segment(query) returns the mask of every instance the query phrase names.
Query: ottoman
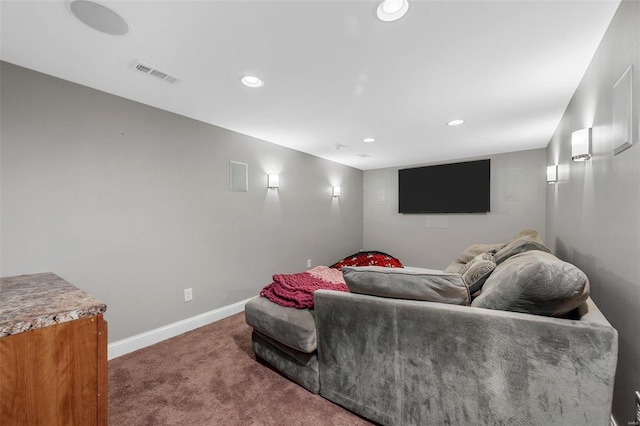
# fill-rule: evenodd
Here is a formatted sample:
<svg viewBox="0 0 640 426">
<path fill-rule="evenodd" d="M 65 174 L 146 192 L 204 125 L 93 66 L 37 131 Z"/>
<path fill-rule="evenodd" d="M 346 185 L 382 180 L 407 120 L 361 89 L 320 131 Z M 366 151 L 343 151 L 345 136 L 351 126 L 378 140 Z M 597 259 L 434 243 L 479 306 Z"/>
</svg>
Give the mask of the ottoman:
<svg viewBox="0 0 640 426">
<path fill-rule="evenodd" d="M 263 297 L 257 296 L 250 300 L 245 306 L 245 319 L 247 324 L 253 327 L 252 340 L 252 348 L 257 357 L 264 360 L 284 375 L 313 393 L 319 393 L 319 372 L 317 354 L 316 324 L 313 310 L 289 308 L 278 305 Z"/>
</svg>

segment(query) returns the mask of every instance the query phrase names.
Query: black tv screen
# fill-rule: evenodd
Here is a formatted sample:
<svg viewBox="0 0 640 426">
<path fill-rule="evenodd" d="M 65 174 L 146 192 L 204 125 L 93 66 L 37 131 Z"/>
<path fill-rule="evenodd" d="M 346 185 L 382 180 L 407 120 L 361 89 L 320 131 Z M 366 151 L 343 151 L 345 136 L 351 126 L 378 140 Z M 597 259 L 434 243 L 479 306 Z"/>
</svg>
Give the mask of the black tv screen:
<svg viewBox="0 0 640 426">
<path fill-rule="evenodd" d="M 490 211 L 490 159 L 398 170 L 399 185 L 399 213 L 482 213 Z"/>
</svg>

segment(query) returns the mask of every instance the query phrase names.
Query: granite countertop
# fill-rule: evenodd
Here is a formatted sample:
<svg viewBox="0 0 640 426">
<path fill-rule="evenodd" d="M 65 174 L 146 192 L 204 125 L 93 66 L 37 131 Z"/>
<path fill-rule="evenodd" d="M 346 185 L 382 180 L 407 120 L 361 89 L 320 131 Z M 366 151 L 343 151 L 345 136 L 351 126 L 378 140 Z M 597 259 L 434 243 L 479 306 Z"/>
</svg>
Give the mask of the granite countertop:
<svg viewBox="0 0 640 426">
<path fill-rule="evenodd" d="M 11 335 L 60 323 L 101 314 L 106 311 L 106 305 L 53 273 L 37 274 L 0 278 L 0 337 Z"/>
</svg>

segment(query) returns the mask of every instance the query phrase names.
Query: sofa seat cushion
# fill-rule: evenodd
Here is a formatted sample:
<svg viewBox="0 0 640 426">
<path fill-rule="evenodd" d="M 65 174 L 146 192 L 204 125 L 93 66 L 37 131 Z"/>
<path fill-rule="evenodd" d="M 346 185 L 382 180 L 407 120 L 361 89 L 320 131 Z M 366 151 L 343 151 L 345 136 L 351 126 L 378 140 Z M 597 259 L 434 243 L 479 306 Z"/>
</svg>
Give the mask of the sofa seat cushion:
<svg viewBox="0 0 640 426">
<path fill-rule="evenodd" d="M 252 348 L 257 357 L 262 359 L 274 367 L 281 373 L 313 393 L 318 393 L 320 388 L 319 379 L 319 369 L 318 365 L 317 352 L 311 353 L 305 353 L 295 350 L 272 339 L 258 331 L 254 330 L 252 334 Z"/>
<path fill-rule="evenodd" d="M 391 298 L 428 301 L 462 305 L 470 305 L 470 296 L 468 288 L 460 274 L 448 273 L 442 271 L 409 267 L 399 268 L 373 267 L 346 267 L 342 268 L 345 281 L 351 292 Z"/>
<path fill-rule="evenodd" d="M 251 299 L 245 306 L 245 320 L 249 325 L 263 334 L 289 347 L 305 353 L 313 353 L 317 348 L 316 325 L 313 310 L 290 308 L 278 305 L 263 297 L 258 296 Z"/>
<path fill-rule="evenodd" d="M 549 253 L 537 250 L 533 250 L 514 255 L 497 266 L 485 283 L 479 296 L 472 302 L 472 306 L 476 307 L 534 314 L 552 316 L 561 316 L 575 309 L 587 300 L 589 293 L 589 282 L 585 274 L 572 264 L 562 261 Z"/>
</svg>

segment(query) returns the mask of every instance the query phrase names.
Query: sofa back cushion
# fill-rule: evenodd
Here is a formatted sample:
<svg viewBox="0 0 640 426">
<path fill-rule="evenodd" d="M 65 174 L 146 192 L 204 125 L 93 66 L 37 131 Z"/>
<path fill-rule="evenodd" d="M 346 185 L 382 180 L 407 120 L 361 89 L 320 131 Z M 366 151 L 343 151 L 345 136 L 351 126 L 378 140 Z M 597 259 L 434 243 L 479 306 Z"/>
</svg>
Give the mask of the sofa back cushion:
<svg viewBox="0 0 640 426">
<path fill-rule="evenodd" d="M 470 294 L 462 276 L 458 274 L 434 270 L 408 267 L 402 268 L 389 268 L 373 266 L 369 267 L 342 267 L 344 278 L 350 292 L 385 297 L 404 299 L 428 301 L 469 306 L 470 302 Z"/>
<path fill-rule="evenodd" d="M 548 252 L 536 250 L 531 250 L 514 255 L 497 266 L 485 283 L 479 296 L 473 301 L 472 306 L 491 309 L 519 312 L 551 316 L 561 316 L 573 310 L 587 300 L 589 293 L 589 282 L 585 274 L 572 264 L 560 260 Z"/>
</svg>

